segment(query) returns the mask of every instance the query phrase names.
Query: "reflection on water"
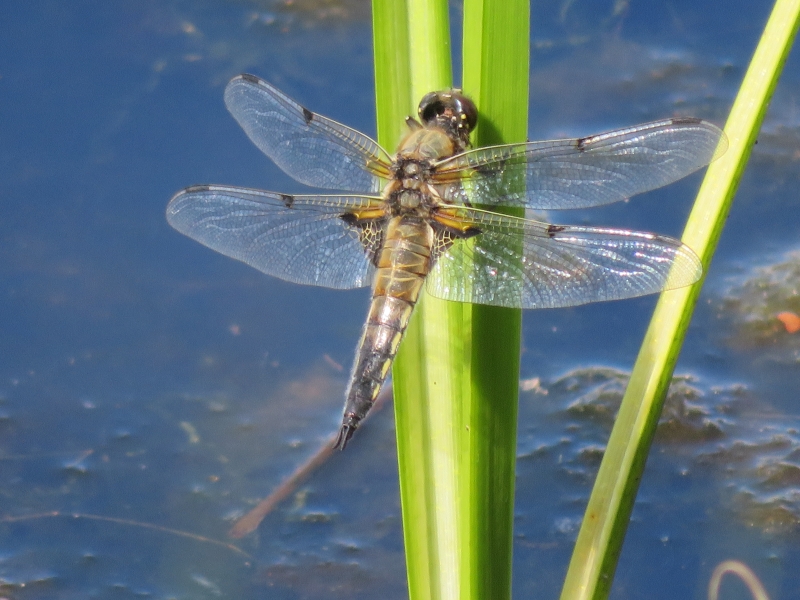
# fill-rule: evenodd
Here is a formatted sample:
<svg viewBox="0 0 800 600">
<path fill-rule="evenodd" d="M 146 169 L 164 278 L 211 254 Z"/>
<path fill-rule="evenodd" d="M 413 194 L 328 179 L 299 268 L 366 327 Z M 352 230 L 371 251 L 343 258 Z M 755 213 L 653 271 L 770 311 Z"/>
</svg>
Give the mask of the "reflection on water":
<svg viewBox="0 0 800 600">
<path fill-rule="evenodd" d="M 249 17 L 249 23 L 269 27 L 278 27 L 284 32 L 288 31 L 293 27 L 327 27 L 344 23 L 369 22 L 371 18 L 370 2 L 362 0 L 251 0 L 247 4 L 251 5 L 252 11 Z"/>
<path fill-rule="evenodd" d="M 601 118 L 600 131 L 670 116 L 694 116 L 720 123 L 724 122 L 728 108 L 725 95 L 720 95 L 720 90 L 729 89 L 734 92 L 743 73 L 740 69 L 705 55 L 649 46 L 622 38 L 612 38 L 605 41 L 599 49 L 593 45 L 580 46 L 563 57 L 539 66 L 531 75 L 532 104 L 531 123 L 534 138 L 555 138 L 586 134 Z M 626 107 L 624 122 L 619 120 L 619 107 Z M 557 96 L 560 101 L 555 104 L 548 100 Z M 581 85 L 572 85 L 579 80 Z"/>
<path fill-rule="evenodd" d="M 674 378 L 664 403 L 655 438 L 661 442 L 680 443 L 703 442 L 717 439 L 722 436 L 722 417 L 728 410 L 730 400 L 723 400 L 723 390 L 713 390 L 715 401 L 722 404 L 711 412 L 712 408 L 704 405 L 705 393 L 695 385 L 692 377 L 684 376 Z M 614 369 L 585 368 L 568 374 L 555 381 L 551 389 L 554 395 L 564 397 L 567 393 L 572 398 L 566 410 L 568 415 L 593 423 L 603 424 L 609 433 L 627 387 L 628 374 Z M 725 390 L 724 398 L 739 390 Z"/>
<path fill-rule="evenodd" d="M 656 431 L 657 452 L 667 451 L 683 458 L 682 477 L 703 477 L 720 497 L 722 509 L 729 511 L 729 517 L 769 534 L 791 534 L 800 521 L 800 415 L 781 414 L 754 396 L 752 390 L 740 384 L 725 386 L 709 385 L 695 377 L 680 376 L 673 379 Z M 608 436 L 625 390 L 629 374 L 618 370 L 606 368 L 583 368 L 566 374 L 545 387 L 548 405 L 555 409 L 549 417 L 561 422 L 561 435 L 547 444 L 537 436 L 522 439 L 521 458 L 557 454 L 560 466 L 573 478 L 578 475 L 589 484 L 593 481 Z M 538 401 L 527 394 L 528 402 Z M 533 445 L 525 450 L 525 441 Z"/>
<path fill-rule="evenodd" d="M 752 268 L 729 289 L 719 303 L 719 312 L 722 322 L 732 324 L 727 337 L 730 343 L 739 348 L 756 348 L 762 349 L 761 356 L 789 364 L 796 364 L 800 356 L 800 336 L 793 335 L 786 321 L 780 318 L 781 313 L 797 314 L 800 310 L 800 251 L 794 250 L 787 253 L 774 263 Z"/>
</svg>

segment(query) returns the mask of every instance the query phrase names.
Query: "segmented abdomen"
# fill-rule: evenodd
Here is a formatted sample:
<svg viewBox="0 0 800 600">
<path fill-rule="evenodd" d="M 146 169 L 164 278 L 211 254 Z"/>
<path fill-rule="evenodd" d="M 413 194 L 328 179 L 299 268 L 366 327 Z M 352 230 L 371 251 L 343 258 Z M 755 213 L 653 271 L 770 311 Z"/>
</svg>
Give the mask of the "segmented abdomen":
<svg viewBox="0 0 800 600">
<path fill-rule="evenodd" d="M 416 217 L 392 217 L 387 225 L 384 245 L 379 255 L 373 287 L 373 298 L 358 348 L 346 400 L 342 426 L 336 445 L 343 448 L 360 422 L 371 408 L 386 378 L 427 274 L 431 267 L 431 251 L 434 239 L 434 233 L 430 225 Z"/>
</svg>

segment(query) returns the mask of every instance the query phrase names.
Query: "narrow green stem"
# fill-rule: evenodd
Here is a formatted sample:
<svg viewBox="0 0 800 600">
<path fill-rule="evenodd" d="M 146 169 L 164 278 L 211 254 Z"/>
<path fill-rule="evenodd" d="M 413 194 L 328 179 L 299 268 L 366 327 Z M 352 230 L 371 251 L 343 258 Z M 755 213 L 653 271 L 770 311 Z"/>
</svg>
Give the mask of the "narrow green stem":
<svg viewBox="0 0 800 600">
<path fill-rule="evenodd" d="M 701 286 L 698 284 L 662 294 L 646 334 L 612 432 L 582 524 L 562 592 L 561 600 L 603 599 L 607 598 L 645 462 L 673 371 Z M 733 198 L 787 55 L 797 31 L 800 13 L 800 0 L 778 0 L 754 55 L 732 109 L 725 130 L 729 143 L 728 151 L 710 165 L 684 232 L 683 240 L 701 257 L 704 269 L 708 268 Z"/>
</svg>

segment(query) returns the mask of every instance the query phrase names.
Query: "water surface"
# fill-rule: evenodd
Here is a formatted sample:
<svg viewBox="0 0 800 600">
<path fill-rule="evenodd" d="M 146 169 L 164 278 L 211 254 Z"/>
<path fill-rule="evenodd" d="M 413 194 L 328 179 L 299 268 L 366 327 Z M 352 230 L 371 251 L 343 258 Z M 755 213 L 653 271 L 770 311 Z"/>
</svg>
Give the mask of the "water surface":
<svg viewBox="0 0 800 600">
<path fill-rule="evenodd" d="M 191 2 L 172 0 L 106 3 L 37 1 L 0 7 L 0 287 L 0 540 L 0 594 L 10 598 L 406 598 L 391 409 L 376 415 L 351 443 L 242 541 L 227 538 L 229 526 L 307 459 L 338 425 L 344 387 L 367 303 L 367 291 L 338 292 L 286 284 L 216 254 L 172 231 L 163 219 L 166 202 L 175 191 L 192 183 L 224 183 L 293 192 L 303 190 L 257 151 L 225 110 L 221 95 L 226 80 L 242 71 L 257 73 L 312 109 L 371 134 L 375 133 L 369 13 L 359 2 Z M 774 598 L 797 596 L 800 459 L 797 399 L 799 342 L 775 317 L 780 311 L 800 312 L 796 221 L 800 130 L 798 61 L 790 59 L 724 232 L 681 357 L 670 401 L 637 502 L 611 597 L 702 598 L 713 566 L 729 557 L 744 560 L 757 572 Z M 657 6 L 647 3 L 569 3 L 533 6 L 530 138 L 581 135 L 668 116 L 697 116 L 723 123 L 771 5 L 766 2 L 680 2 Z M 524 319 L 514 587 L 516 597 L 556 598 L 615 409 L 656 299 L 648 298 L 568 309 L 527 312 Z M 556 222 L 614 225 L 679 235 L 699 182 L 697 176 L 615 207 L 549 215 Z M 739 586 L 725 583 L 725 598 L 746 598 Z"/>
</svg>

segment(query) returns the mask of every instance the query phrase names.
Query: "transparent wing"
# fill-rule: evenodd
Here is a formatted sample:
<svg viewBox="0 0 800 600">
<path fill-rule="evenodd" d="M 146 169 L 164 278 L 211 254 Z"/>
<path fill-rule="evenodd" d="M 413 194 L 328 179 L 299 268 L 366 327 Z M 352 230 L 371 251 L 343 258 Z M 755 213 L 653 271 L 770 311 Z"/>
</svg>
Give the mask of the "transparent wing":
<svg viewBox="0 0 800 600">
<path fill-rule="evenodd" d="M 373 248 L 365 247 L 363 230 L 345 215 L 379 206 L 382 199 L 365 196 L 348 196 L 290 195 L 243 188 L 218 186 L 194 186 L 181 191 L 172 198 L 167 208 L 167 220 L 178 231 L 227 256 L 244 262 L 267 274 L 292 282 L 341 289 L 357 288 L 370 285 L 374 270 L 370 254 Z"/>
<path fill-rule="evenodd" d="M 592 302 L 630 298 L 688 285 L 698 280 L 703 268 L 695 254 L 678 240 L 664 236 L 626 230 L 585 227 L 560 226 L 472 209 L 459 209 L 460 216 L 481 232 L 468 240 L 458 240 L 440 257 L 427 279 L 427 289 L 432 295 L 449 300 L 528 309 L 573 306 Z"/>
<path fill-rule="evenodd" d="M 583 138 L 535 142 L 480 148 L 443 160 L 436 165 L 435 180 L 445 187 L 444 197 L 460 204 L 522 206 L 533 209 L 571 209 L 597 206 L 615 202 L 674 182 L 701 168 L 723 153 L 727 146 L 723 132 L 711 123 L 697 119 L 669 119 Z"/>
<path fill-rule="evenodd" d="M 315 187 L 371 193 L 378 193 L 381 188 L 380 177 L 389 178 L 388 167 L 391 161 L 386 151 L 370 138 L 354 130 L 306 109 L 263 80 L 251 75 L 243 74 L 232 79 L 227 86 L 224 94 L 226 106 L 247 134 L 251 141 L 283 170 L 297 181 Z"/>
</svg>

